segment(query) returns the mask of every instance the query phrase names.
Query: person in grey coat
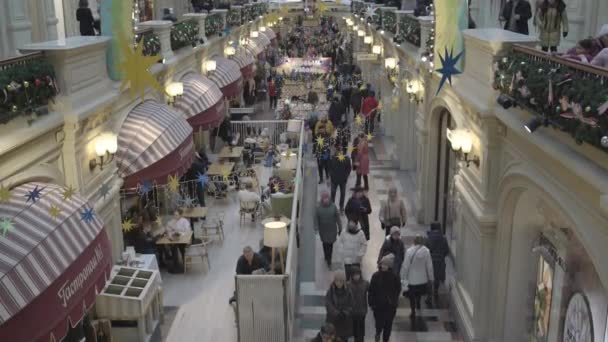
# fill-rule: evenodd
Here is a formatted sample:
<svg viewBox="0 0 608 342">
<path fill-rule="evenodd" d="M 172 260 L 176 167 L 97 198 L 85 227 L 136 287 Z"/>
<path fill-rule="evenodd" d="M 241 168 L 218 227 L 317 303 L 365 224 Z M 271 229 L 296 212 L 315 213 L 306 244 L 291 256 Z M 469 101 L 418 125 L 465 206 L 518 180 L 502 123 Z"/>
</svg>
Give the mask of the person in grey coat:
<svg viewBox="0 0 608 342">
<path fill-rule="evenodd" d="M 314 229 L 319 235 L 323 246 L 324 256 L 328 267 L 331 267 L 332 262 L 333 246 L 342 230 L 342 224 L 339 212 L 335 204 L 330 199 L 330 194 L 325 190 L 321 195 L 321 201 L 316 209 L 314 218 L 315 222 Z"/>
<path fill-rule="evenodd" d="M 333 324 L 336 329 L 336 337 L 343 341 L 345 341 L 353 335 L 353 324 L 352 317 L 354 301 L 352 291 L 347 287 L 346 278 L 344 271 L 340 270 L 334 273 L 334 280 L 327 291 L 325 299 L 326 313 L 326 322 Z"/>
<path fill-rule="evenodd" d="M 369 287 L 369 282 L 362 278 L 361 268 L 355 266 L 352 270 L 352 277 L 348 284 L 348 286 L 353 296 L 353 309 L 352 313 L 353 327 L 354 342 L 363 342 L 365 334 L 365 318 L 367 313 L 368 301 L 367 299 Z"/>
</svg>

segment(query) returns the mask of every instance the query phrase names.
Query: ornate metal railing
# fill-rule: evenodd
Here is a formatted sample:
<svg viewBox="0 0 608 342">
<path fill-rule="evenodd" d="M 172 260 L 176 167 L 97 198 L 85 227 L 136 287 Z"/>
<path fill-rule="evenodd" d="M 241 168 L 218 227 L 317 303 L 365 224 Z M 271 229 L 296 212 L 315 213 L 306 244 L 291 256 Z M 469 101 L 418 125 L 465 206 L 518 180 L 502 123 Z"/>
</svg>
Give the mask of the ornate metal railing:
<svg viewBox="0 0 608 342">
<path fill-rule="evenodd" d="M 397 30 L 397 16 L 395 10 L 383 10 L 382 19 L 382 29 L 393 34 L 395 34 Z"/>
<path fill-rule="evenodd" d="M 170 37 L 171 41 L 171 49 L 176 50 L 188 46 L 196 46 L 198 40 L 199 30 L 199 26 L 196 20 L 190 19 L 174 24 L 171 29 L 171 33 Z"/>
<path fill-rule="evenodd" d="M 409 14 L 400 14 L 398 28 L 396 36 L 394 37 L 394 41 L 399 44 L 404 42 L 408 42 L 413 45 L 417 47 L 421 47 L 421 27 L 420 23 L 416 18 Z"/>
<path fill-rule="evenodd" d="M 223 25 L 224 25 L 222 15 L 221 13 L 211 13 L 206 17 L 205 22 L 205 36 L 208 38 L 212 37 L 212 36 L 221 34 L 224 28 Z"/>
<path fill-rule="evenodd" d="M 231 7 L 227 14 L 227 19 L 226 17 L 227 25 L 231 27 L 235 27 L 240 26 L 242 22 L 241 17 L 242 7 L 238 6 L 239 7 L 235 6 Z"/>
<path fill-rule="evenodd" d="M 146 56 L 154 56 L 159 55 L 161 50 L 161 46 L 160 41 L 158 37 L 151 28 L 149 29 L 135 31 L 135 38 L 138 44 L 143 41 L 143 54 Z"/>
</svg>

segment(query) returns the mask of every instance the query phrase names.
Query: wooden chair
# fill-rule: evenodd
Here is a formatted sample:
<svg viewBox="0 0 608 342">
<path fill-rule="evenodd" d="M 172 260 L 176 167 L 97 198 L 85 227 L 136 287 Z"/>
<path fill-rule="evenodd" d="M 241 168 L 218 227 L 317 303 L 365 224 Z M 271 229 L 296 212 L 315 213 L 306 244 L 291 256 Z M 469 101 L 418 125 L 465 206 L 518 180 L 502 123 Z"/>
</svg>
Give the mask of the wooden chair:
<svg viewBox="0 0 608 342">
<path fill-rule="evenodd" d="M 201 226 L 202 231 L 202 235 L 205 239 L 213 236 L 217 236 L 220 240 L 224 240 L 224 228 L 223 230 L 225 213 L 223 212 L 217 212 L 215 213 L 209 213 L 204 221 Z"/>
<path fill-rule="evenodd" d="M 206 259 L 207 266 L 209 271 L 211 270 L 209 256 L 207 246 L 210 242 L 203 240 L 203 242 L 198 244 L 194 244 L 187 247 L 185 252 L 184 259 L 184 273 L 186 273 L 189 267 L 198 264 L 204 264 Z"/>
<path fill-rule="evenodd" d="M 255 221 L 260 215 L 260 202 L 258 201 L 241 201 L 240 204 L 240 211 L 239 209 L 240 217 L 240 224 L 242 225 L 248 215 L 251 215 L 252 221 Z"/>
</svg>

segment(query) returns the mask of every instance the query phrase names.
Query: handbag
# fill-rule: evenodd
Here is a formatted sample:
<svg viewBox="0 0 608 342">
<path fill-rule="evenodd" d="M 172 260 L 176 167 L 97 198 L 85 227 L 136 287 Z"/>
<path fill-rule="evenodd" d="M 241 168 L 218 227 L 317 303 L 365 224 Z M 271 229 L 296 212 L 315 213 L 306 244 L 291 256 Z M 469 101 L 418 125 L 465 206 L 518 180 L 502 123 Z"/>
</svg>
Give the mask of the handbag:
<svg viewBox="0 0 608 342">
<path fill-rule="evenodd" d="M 404 289 L 403 294 L 404 297 L 409 297 L 409 289 L 408 278 L 410 269 L 414 259 L 417 253 L 420 249 L 422 247 L 418 247 L 412 256 L 412 257 L 410 260 L 408 267 L 408 271 L 406 275 L 405 276 L 405 280 L 403 285 L 402 283 L 402 288 Z"/>
<path fill-rule="evenodd" d="M 387 219 L 385 224 L 389 227 L 391 227 L 395 226 L 400 227 L 402 226 L 402 222 L 401 217 L 391 217 L 390 202 L 388 199 L 386 203 L 389 218 Z"/>
</svg>

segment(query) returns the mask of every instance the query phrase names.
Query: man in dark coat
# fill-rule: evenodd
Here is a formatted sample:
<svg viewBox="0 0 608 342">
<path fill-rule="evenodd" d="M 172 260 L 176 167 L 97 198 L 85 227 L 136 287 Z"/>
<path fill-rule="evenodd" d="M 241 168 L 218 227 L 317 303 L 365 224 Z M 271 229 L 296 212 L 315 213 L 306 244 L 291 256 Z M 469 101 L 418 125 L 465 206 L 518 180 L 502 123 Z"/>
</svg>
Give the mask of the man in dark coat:
<svg viewBox="0 0 608 342">
<path fill-rule="evenodd" d="M 335 327 L 330 323 L 325 323 L 321 328 L 319 333 L 317 335 L 311 342 L 340 342 L 336 336 Z"/>
<path fill-rule="evenodd" d="M 239 258 L 237 262 L 236 269 L 236 275 L 250 275 L 257 271 L 263 270 L 264 271 L 268 271 L 269 267 L 264 258 L 257 253 L 254 252 L 251 246 L 247 246 L 243 248 L 243 254 Z M 229 305 L 236 301 L 236 294 L 229 299 Z"/>
<path fill-rule="evenodd" d="M 380 262 L 384 256 L 391 254 L 394 255 L 393 268 L 393 272 L 398 276 L 400 275 L 400 271 L 404 260 L 405 254 L 405 247 L 400 234 L 400 228 L 396 226 L 392 226 L 390 230 L 390 234 L 385 240 L 381 248 L 379 253 L 378 262 Z"/>
<path fill-rule="evenodd" d="M 342 122 L 342 117 L 344 113 L 345 115 L 345 110 L 341 103 L 339 98 L 338 97 L 334 97 L 328 110 L 329 118 L 329 119 L 335 127 L 340 127 Z"/>
<path fill-rule="evenodd" d="M 353 326 L 352 315 L 354 302 L 352 294 L 346 283 L 346 276 L 343 270 L 339 270 L 334 273 L 334 280 L 331 285 L 326 294 L 325 300 L 326 312 L 326 321 L 334 325 L 336 329 L 336 336 L 342 340 L 345 341 L 353 335 Z"/>
<path fill-rule="evenodd" d="M 345 208 L 345 213 L 348 220 L 359 223 L 365 235 L 367 241 L 369 241 L 370 237 L 369 226 L 369 215 L 372 211 L 371 205 L 369 199 L 365 196 L 364 189 L 360 187 L 356 187 L 352 189 L 353 195 L 348 201 Z"/>
<path fill-rule="evenodd" d="M 340 190 L 340 196 L 339 207 L 341 212 L 344 212 L 344 207 L 346 186 L 352 167 L 350 158 L 344 154 L 340 144 L 336 144 L 335 148 L 338 153 L 330 160 L 329 167 L 329 171 L 331 183 L 331 199 L 334 204 L 338 187 Z"/>
<path fill-rule="evenodd" d="M 401 290 L 401 282 L 399 277 L 391 270 L 393 258 L 390 254 L 381 259 L 379 266 L 379 271 L 375 272 L 371 279 L 368 294 L 368 301 L 374 315 L 376 332 L 375 337 L 376 341 L 380 341 L 381 334 L 383 342 L 388 342 L 391 334 L 393 321 L 396 314 L 396 310 L 398 305 L 398 301 Z"/>
<path fill-rule="evenodd" d="M 433 294 L 436 304 L 438 299 L 438 288 L 446 280 L 446 271 L 445 273 L 446 265 L 445 259 L 449 254 L 449 246 L 447 240 L 441 230 L 441 224 L 438 222 L 432 222 L 430 228 L 430 230 L 427 234 L 427 239 L 426 244 L 430 252 L 433 265 L 434 277 Z M 427 302 L 430 302 L 430 297 L 427 297 Z"/>
<path fill-rule="evenodd" d="M 501 11 L 500 20 L 505 22 L 503 29 L 522 34 L 527 35 L 529 34 L 528 22 L 532 15 L 531 4 L 526 0 L 508 0 Z"/>
<path fill-rule="evenodd" d="M 353 310 L 352 314 L 353 324 L 353 333 L 355 342 L 363 342 L 365 334 L 365 318 L 367 313 L 368 303 L 368 298 L 369 282 L 362 277 L 361 269 L 355 265 L 351 270 L 352 276 L 348 284 L 349 287 L 353 296 Z"/>
<path fill-rule="evenodd" d="M 360 88 L 362 84 L 359 81 L 358 85 L 353 87 L 351 91 L 351 95 L 350 100 L 351 106 L 353 109 L 353 114 L 354 116 L 358 115 L 361 111 L 361 107 L 362 101 L 364 94 L 365 91 Z"/>
</svg>

